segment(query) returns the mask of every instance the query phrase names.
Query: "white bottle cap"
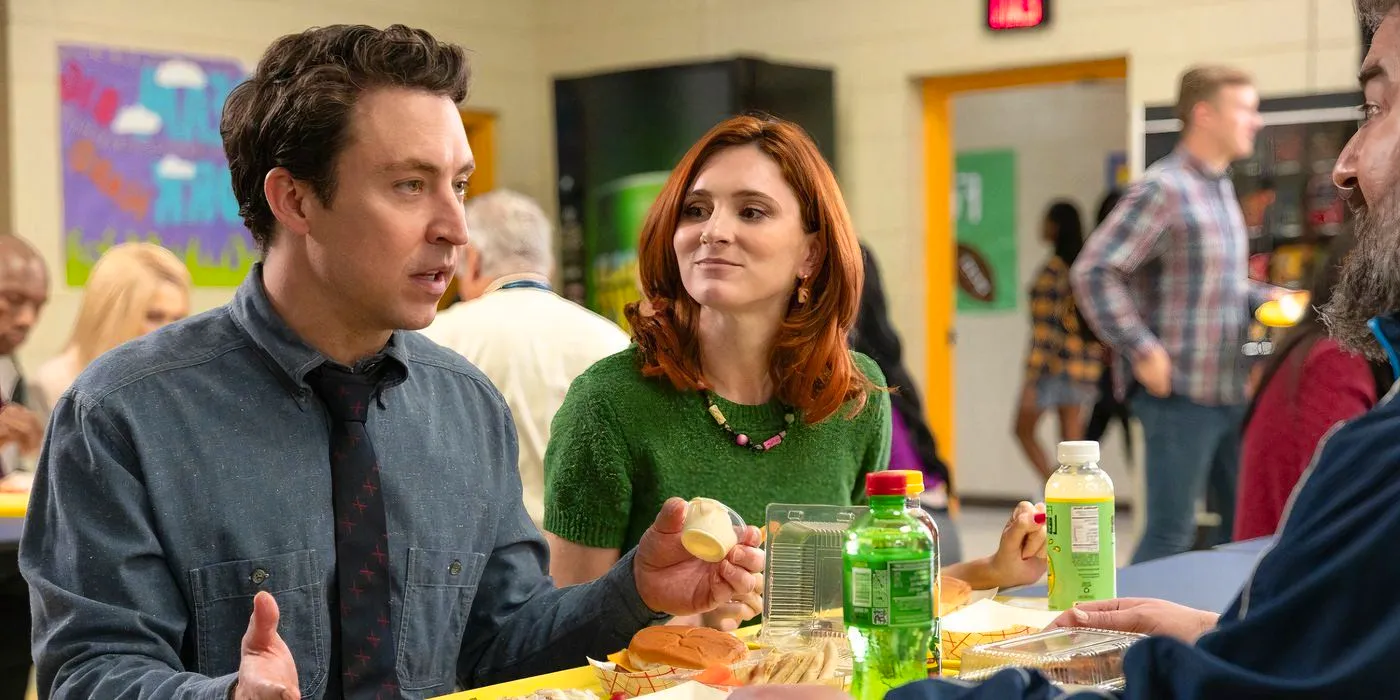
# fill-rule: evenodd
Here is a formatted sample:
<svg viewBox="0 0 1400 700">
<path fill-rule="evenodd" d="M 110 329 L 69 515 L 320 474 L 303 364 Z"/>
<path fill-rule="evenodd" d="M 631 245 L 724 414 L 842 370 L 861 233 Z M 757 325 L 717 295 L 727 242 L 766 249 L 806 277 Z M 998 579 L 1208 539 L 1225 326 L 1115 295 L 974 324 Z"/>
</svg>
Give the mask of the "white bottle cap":
<svg viewBox="0 0 1400 700">
<path fill-rule="evenodd" d="M 1058 444 L 1057 456 L 1059 464 L 1080 465 L 1099 462 L 1100 457 L 1100 447 L 1097 441 L 1066 441 Z"/>
</svg>

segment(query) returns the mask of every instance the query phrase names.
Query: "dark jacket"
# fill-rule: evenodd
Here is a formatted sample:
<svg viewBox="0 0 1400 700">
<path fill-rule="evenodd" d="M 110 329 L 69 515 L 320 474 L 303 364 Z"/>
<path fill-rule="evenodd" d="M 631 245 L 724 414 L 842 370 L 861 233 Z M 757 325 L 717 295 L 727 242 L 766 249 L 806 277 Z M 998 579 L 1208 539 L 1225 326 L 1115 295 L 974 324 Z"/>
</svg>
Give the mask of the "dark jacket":
<svg viewBox="0 0 1400 700">
<path fill-rule="evenodd" d="M 887 304 L 876 261 L 868 247 L 862 243 L 860 247 L 863 259 L 865 274 L 859 311 L 851 337 L 852 348 L 872 358 L 883 372 L 890 387 L 895 390 L 891 396 L 892 409 L 899 414 L 908 429 L 916 451 L 927 475 L 936 476 L 948 485 L 949 497 L 954 495 L 948 465 L 939 457 L 936 440 L 926 422 L 920 396 L 911 376 L 903 364 L 901 341 L 889 318 Z"/>
</svg>

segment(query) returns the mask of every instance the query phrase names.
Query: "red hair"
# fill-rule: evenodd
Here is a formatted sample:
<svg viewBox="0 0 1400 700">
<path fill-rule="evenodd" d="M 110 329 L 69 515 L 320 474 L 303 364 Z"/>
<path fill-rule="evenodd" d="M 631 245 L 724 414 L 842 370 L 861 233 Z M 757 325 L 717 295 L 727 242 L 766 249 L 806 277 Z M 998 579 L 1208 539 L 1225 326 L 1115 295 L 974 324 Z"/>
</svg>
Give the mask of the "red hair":
<svg viewBox="0 0 1400 700">
<path fill-rule="evenodd" d="M 721 122 L 696 143 L 675 167 L 647 215 L 639 236 L 638 261 L 643 301 L 627 305 L 625 313 L 639 347 L 643 375 L 667 378 L 679 391 L 706 389 L 701 368 L 697 329 L 700 307 L 683 287 L 673 243 L 685 197 L 698 174 L 711 157 L 724 149 L 753 145 L 776 162 L 800 204 L 801 223 L 806 234 L 814 236 L 814 272 L 800 283 L 811 293 L 807 303 L 799 305 L 797 289 L 777 334 L 769 367 L 778 400 L 800 411 L 804 422 L 816 423 L 834 414 L 848 401 L 853 401 L 851 415 L 858 414 L 875 385 L 855 366 L 846 341 L 858 311 L 864 273 L 862 258 L 849 214 L 833 173 L 810 137 L 798 125 L 782 120 L 740 116 Z"/>
</svg>

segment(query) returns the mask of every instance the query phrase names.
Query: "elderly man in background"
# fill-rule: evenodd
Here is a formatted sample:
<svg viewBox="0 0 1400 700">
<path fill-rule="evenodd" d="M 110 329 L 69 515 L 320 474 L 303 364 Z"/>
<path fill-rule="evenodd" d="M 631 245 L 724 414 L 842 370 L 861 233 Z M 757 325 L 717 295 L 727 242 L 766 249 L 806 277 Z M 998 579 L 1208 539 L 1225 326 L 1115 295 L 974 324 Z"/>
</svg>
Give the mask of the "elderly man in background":
<svg viewBox="0 0 1400 700">
<path fill-rule="evenodd" d="M 48 275 L 44 261 L 26 241 L 11 235 L 0 235 L 0 403 L 0 474 L 0 491 L 27 492 L 32 481 L 32 471 L 21 471 L 21 456 L 36 454 L 43 437 L 44 427 L 37 413 L 25 406 L 26 394 L 22 377 L 13 355 L 27 338 L 48 297 Z M 31 619 L 27 586 L 18 569 L 17 542 L 0 542 L 0 618 L 20 633 L 0 636 L 0 698 L 23 698 L 27 690 L 32 662 L 28 634 Z"/>
<path fill-rule="evenodd" d="M 43 435 L 43 420 L 30 406 L 29 394 L 15 354 L 27 339 L 48 300 L 48 269 L 42 257 L 24 239 L 11 235 L 0 235 L 0 322 L 0 398 L 6 407 L 0 413 L 0 475 L 0 491 L 27 491 L 32 481 L 32 470 L 23 461 L 23 457 L 36 454 Z"/>
<path fill-rule="evenodd" d="M 543 459 L 550 435 L 550 424 L 573 380 L 596 361 L 627 348 L 629 337 L 611 321 L 555 294 L 548 279 L 553 269 L 552 225 L 537 203 L 520 193 L 500 189 L 475 198 L 466 204 L 469 241 L 459 262 L 459 288 L 465 301 L 439 314 L 435 322 L 423 331 L 429 338 L 459 353 L 484 372 L 504 396 L 516 422 L 519 446 L 519 466 L 526 509 L 538 528 L 543 521 Z"/>
</svg>

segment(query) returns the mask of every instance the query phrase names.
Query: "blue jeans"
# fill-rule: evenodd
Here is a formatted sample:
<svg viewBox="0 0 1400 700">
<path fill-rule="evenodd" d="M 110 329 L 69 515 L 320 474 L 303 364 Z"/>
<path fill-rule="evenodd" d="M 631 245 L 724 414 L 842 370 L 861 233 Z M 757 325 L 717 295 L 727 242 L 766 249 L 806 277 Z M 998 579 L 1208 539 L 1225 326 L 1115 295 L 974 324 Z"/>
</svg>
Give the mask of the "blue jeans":
<svg viewBox="0 0 1400 700">
<path fill-rule="evenodd" d="M 1233 529 L 1234 506 L 1239 470 L 1240 428 L 1245 406 L 1203 406 L 1182 397 L 1157 398 L 1140 391 L 1132 400 L 1132 409 L 1143 425 L 1146 444 L 1146 528 L 1133 559 L 1134 564 L 1191 550 L 1196 538 L 1195 503 L 1209 487 L 1212 502 L 1222 521 L 1212 545 L 1227 541 Z"/>
</svg>

